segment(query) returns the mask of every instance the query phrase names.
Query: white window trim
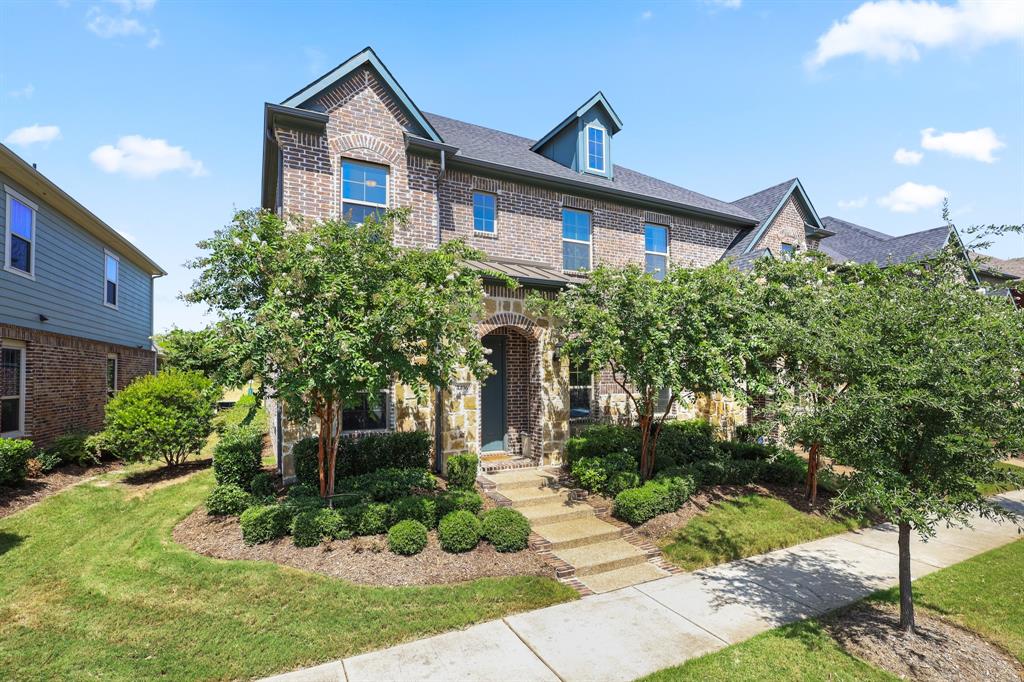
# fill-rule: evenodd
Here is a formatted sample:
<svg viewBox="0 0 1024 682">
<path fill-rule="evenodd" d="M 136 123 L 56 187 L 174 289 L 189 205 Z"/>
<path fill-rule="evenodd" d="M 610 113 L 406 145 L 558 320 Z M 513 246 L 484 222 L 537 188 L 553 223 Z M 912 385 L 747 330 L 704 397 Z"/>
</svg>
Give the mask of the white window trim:
<svg viewBox="0 0 1024 682">
<path fill-rule="evenodd" d="M 608 160 L 608 136 L 607 131 L 599 122 L 591 122 L 584 127 L 584 161 L 585 169 L 589 172 L 603 175 L 607 174 Z M 589 132 L 592 128 L 602 131 L 602 157 L 604 168 L 597 168 L 590 165 L 589 142 Z"/>
<path fill-rule="evenodd" d="M 339 191 L 340 197 L 339 208 L 340 218 L 344 220 L 344 206 L 346 203 L 378 208 L 388 209 L 391 201 L 391 167 L 387 165 L 350 158 L 342 157 L 340 161 L 340 174 Z M 344 193 L 344 165 L 346 162 L 361 165 L 372 166 L 385 169 L 385 202 L 381 203 L 345 198 Z"/>
<path fill-rule="evenodd" d="M 107 249 L 104 249 L 103 270 L 103 282 L 102 301 L 104 306 L 115 310 L 119 309 L 119 303 L 121 299 L 120 278 L 121 265 L 119 256 L 115 253 Z M 107 302 L 107 285 L 108 281 L 107 274 L 107 257 L 113 258 L 117 263 L 117 271 L 118 279 L 115 283 L 116 287 L 116 295 L 114 304 Z"/>
<path fill-rule="evenodd" d="M 111 353 L 106 356 L 107 361 L 112 360 L 114 361 L 114 375 L 113 388 L 112 392 L 107 394 L 107 401 L 117 395 L 118 391 L 119 365 L 119 356 L 115 353 Z M 105 382 L 106 380 L 106 363 L 104 366 L 104 370 Z"/>
<path fill-rule="evenodd" d="M 658 405 L 655 403 L 653 416 L 669 415 L 673 414 L 676 405 L 672 403 L 672 399 L 674 395 L 674 391 L 670 388 L 668 390 L 669 399 L 668 400 L 672 407 L 668 410 L 658 410 Z"/>
<path fill-rule="evenodd" d="M 11 348 L 21 350 L 21 366 L 19 374 L 20 378 L 19 395 L 19 422 L 20 428 L 16 431 L 8 431 L 0 433 L 0 437 L 7 438 L 23 438 L 29 435 L 26 429 L 25 419 L 26 415 L 27 391 L 26 387 L 27 349 L 25 343 L 18 341 L 4 339 L 0 339 L 0 348 Z"/>
<path fill-rule="evenodd" d="M 646 256 L 651 255 L 664 256 L 665 260 L 665 271 L 662 277 L 667 277 L 670 264 L 671 238 L 671 232 L 669 226 L 655 223 L 644 222 L 644 227 L 645 231 L 644 238 L 644 244 L 645 266 L 646 264 Z M 666 241 L 666 252 L 648 251 L 646 245 L 646 227 L 653 227 L 665 229 Z"/>
<path fill-rule="evenodd" d="M 35 259 L 36 261 L 37 224 L 38 205 L 25 197 L 9 186 L 4 185 L 6 197 L 5 202 L 6 211 L 5 216 L 5 225 L 6 241 L 4 255 L 3 269 L 8 272 L 34 281 L 36 272 Z M 17 268 L 12 267 L 10 263 L 13 230 L 10 224 L 11 216 L 11 203 L 12 197 L 32 209 L 32 220 L 31 227 L 32 237 L 30 241 L 30 261 L 29 265 L 31 272 L 27 273 Z"/>
<path fill-rule="evenodd" d="M 593 257 L 594 220 L 592 211 L 589 211 L 563 206 L 562 224 L 560 227 L 563 231 L 563 235 L 561 239 L 562 243 L 566 242 L 580 244 L 588 244 L 588 268 L 584 270 L 565 268 L 564 257 L 564 250 L 562 258 L 562 271 L 578 273 L 585 272 L 591 272 L 594 268 Z M 564 210 L 574 211 L 580 213 L 587 213 L 590 217 L 590 241 L 577 240 L 564 237 Z"/>
<path fill-rule="evenodd" d="M 471 217 L 473 221 L 473 234 L 491 237 L 495 237 L 498 233 L 498 196 L 496 193 L 473 189 L 471 197 Z M 494 201 L 494 230 L 490 232 L 483 230 L 476 229 L 475 216 L 475 196 L 478 194 L 485 195 L 493 197 Z"/>
</svg>

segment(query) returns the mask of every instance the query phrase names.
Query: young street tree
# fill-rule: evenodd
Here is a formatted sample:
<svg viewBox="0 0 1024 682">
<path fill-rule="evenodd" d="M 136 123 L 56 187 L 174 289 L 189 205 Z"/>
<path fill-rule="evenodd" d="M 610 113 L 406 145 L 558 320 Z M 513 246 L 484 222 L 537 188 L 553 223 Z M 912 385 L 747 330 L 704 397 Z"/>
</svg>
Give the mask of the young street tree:
<svg viewBox="0 0 1024 682">
<path fill-rule="evenodd" d="M 289 419 L 300 421 L 316 418 L 319 428 L 320 493 L 332 496 L 342 408 L 399 380 L 423 396 L 431 386 L 447 386 L 461 366 L 480 377 L 489 371 L 475 325 L 484 312 L 480 275 L 463 264 L 476 254 L 458 242 L 449 242 L 432 251 L 397 249 L 392 240 L 392 227 L 405 221 L 407 212 L 399 209 L 359 225 L 334 220 L 292 226 L 270 212 L 238 211 L 232 223 L 198 245 L 208 253 L 189 265 L 202 271 L 185 300 L 206 305 L 222 317 L 221 326 L 232 357 L 256 375 L 270 380 L 272 393 L 283 402 Z"/>
<path fill-rule="evenodd" d="M 736 393 L 745 375 L 751 314 L 745 298 L 749 277 L 722 264 L 697 269 L 675 268 L 660 282 L 635 265 L 620 269 L 598 266 L 584 283 L 572 287 L 553 300 L 530 298 L 532 308 L 546 310 L 562 321 L 559 329 L 564 354 L 584 360 L 593 368 L 609 367 L 614 380 L 626 396 L 629 410 L 636 417 L 641 432 L 640 475 L 646 481 L 653 473 L 656 446 L 665 418 L 680 395 L 689 394 Z M 662 390 L 672 391 L 666 405 L 658 406 Z"/>
<path fill-rule="evenodd" d="M 838 272 L 845 282 L 831 298 L 837 309 L 825 343 L 834 369 L 832 381 L 844 384 L 805 416 L 794 419 L 795 428 L 816 438 L 836 463 L 853 468 L 848 484 L 835 500 L 837 509 L 877 510 L 898 527 L 901 630 L 914 631 L 914 617 L 910 567 L 912 530 L 925 538 L 934 534 L 938 523 L 966 524 L 974 512 L 984 517 L 1003 517 L 1007 513 L 978 493 L 977 484 L 1000 480 L 996 464 L 1011 453 L 1020 452 L 1024 444 L 1024 317 L 1003 299 L 984 295 L 964 272 L 962 252 L 954 249 L 934 261 L 877 267 L 873 265 L 850 266 Z"/>
<path fill-rule="evenodd" d="M 244 382 L 236 375 L 238 369 L 232 361 L 222 335 L 214 325 L 197 330 L 186 330 L 175 327 L 164 333 L 156 335 L 154 339 L 160 349 L 162 366 L 183 371 L 194 371 L 202 374 L 222 385 L 237 385 Z"/>
</svg>

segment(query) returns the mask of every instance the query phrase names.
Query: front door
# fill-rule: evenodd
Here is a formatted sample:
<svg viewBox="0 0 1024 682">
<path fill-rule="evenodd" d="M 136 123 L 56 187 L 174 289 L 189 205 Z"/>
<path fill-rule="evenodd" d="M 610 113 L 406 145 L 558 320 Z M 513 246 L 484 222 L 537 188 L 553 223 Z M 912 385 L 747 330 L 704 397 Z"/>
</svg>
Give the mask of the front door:
<svg viewBox="0 0 1024 682">
<path fill-rule="evenodd" d="M 481 391 L 481 452 L 505 451 L 506 447 L 505 441 L 506 427 L 506 403 L 507 399 L 506 382 L 506 338 L 502 336 L 489 336 L 482 339 L 483 346 L 491 351 L 487 358 L 495 372 L 484 380 Z"/>
</svg>

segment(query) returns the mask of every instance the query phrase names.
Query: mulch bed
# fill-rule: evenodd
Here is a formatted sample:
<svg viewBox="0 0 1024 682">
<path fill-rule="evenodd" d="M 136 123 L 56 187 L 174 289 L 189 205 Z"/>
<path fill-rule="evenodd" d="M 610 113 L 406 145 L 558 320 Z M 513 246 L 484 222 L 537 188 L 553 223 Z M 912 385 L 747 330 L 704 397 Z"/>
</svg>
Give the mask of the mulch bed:
<svg viewBox="0 0 1024 682">
<path fill-rule="evenodd" d="M 288 536 L 262 545 L 248 546 L 243 543 L 237 517 L 209 517 L 201 505 L 173 530 L 173 540 L 200 554 L 221 559 L 270 561 L 347 580 L 354 583 L 383 586 L 426 585 L 462 582 L 485 577 L 519 576 L 528 575 L 554 578 L 554 571 L 530 550 L 513 553 L 499 553 L 483 540 L 475 550 L 462 554 L 451 554 L 441 550 L 434 530 L 429 533 L 427 547 L 418 555 L 405 557 L 391 553 L 387 548 L 386 536 L 355 537 L 349 540 L 327 542 L 318 547 L 298 548 Z"/>
<path fill-rule="evenodd" d="M 922 681 L 969 680 L 984 680 L 1014 682 L 1024 679 L 1024 666 L 1012 656 L 976 634 L 921 610 L 916 610 L 916 634 L 905 634 L 898 630 L 899 611 L 896 605 L 861 605 L 825 621 L 824 626 L 846 651 L 901 678 Z"/>
<path fill-rule="evenodd" d="M 122 468 L 122 463 L 110 462 L 90 467 L 81 467 L 74 464 L 67 464 L 39 477 L 26 479 L 21 485 L 15 488 L 0 486 L 0 518 L 8 516 L 24 509 L 64 489 L 98 475 Z"/>
</svg>

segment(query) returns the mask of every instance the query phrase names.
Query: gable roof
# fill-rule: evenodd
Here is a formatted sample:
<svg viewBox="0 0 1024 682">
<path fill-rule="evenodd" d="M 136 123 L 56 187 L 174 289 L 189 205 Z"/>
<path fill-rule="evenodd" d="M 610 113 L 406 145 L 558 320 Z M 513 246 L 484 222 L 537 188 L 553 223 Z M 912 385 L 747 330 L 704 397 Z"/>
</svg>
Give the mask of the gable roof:
<svg viewBox="0 0 1024 682">
<path fill-rule="evenodd" d="M 368 46 L 337 66 L 332 70 L 299 90 L 280 103 L 282 107 L 305 109 L 310 101 L 339 82 L 349 74 L 365 65 L 371 65 L 391 90 L 407 115 L 419 125 L 426 137 L 436 142 L 444 141 L 372 49 Z"/>
<path fill-rule="evenodd" d="M 829 216 L 822 220 L 835 234 L 822 240 L 821 247 L 824 252 L 837 262 L 875 263 L 879 265 L 896 264 L 927 258 L 935 255 L 945 247 L 954 235 L 952 228 L 947 225 L 920 231 L 901 236 L 893 236 Z"/>
<path fill-rule="evenodd" d="M 525 177 L 530 180 L 551 183 L 589 191 L 651 205 L 662 206 L 671 210 L 706 215 L 742 225 L 751 225 L 757 221 L 741 208 L 618 165 L 614 165 L 614 180 L 601 176 L 578 173 L 532 150 L 535 140 L 430 113 L 424 113 L 427 119 L 443 137 L 446 143 L 458 149 L 448 157 L 448 162 Z"/>
<path fill-rule="evenodd" d="M 560 132 L 568 125 L 584 115 L 588 111 L 596 106 L 601 106 L 605 111 L 612 122 L 613 130 L 610 131 L 611 135 L 617 134 L 623 127 L 623 123 L 600 90 L 554 128 L 537 141 L 531 148 L 532 151 L 537 151 Z"/>
<path fill-rule="evenodd" d="M 757 219 L 759 224 L 754 228 L 740 233 L 726 251 L 722 258 L 736 258 L 752 253 L 778 213 L 794 193 L 803 204 L 813 223 L 808 230 L 808 234 L 830 234 L 829 230 L 822 224 L 799 178 L 793 178 L 737 200 L 732 203 Z"/>
</svg>

